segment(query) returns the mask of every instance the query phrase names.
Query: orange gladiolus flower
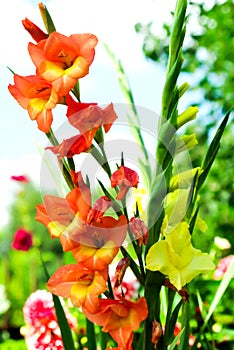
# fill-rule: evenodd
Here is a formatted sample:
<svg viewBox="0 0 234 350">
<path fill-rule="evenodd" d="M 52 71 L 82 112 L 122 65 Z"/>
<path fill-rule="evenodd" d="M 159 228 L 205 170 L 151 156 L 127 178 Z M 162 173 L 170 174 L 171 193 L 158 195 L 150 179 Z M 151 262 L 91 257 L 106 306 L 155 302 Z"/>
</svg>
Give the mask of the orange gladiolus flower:
<svg viewBox="0 0 234 350">
<path fill-rule="evenodd" d="M 23 21 L 22 19 L 22 23 L 24 27 L 29 33 L 36 42 L 38 42 L 42 40 L 47 39 L 48 36 L 49 35 L 44 32 L 36 25 L 27 18 L 26 17 Z"/>
<path fill-rule="evenodd" d="M 116 220 L 114 218 L 107 216 L 103 216 L 101 220 L 95 221 L 91 224 L 87 226 L 87 231 L 82 234 L 79 239 L 80 245 L 72 250 L 73 255 L 78 263 L 82 263 L 87 267 L 94 270 L 103 270 L 106 265 L 110 264 L 118 252 L 120 247 L 124 241 L 126 236 L 127 226 L 127 218 L 123 215 Z"/>
<path fill-rule="evenodd" d="M 106 291 L 107 287 L 106 283 L 107 277 L 107 269 L 101 272 L 95 271 L 88 269 L 81 264 L 70 264 L 61 267 L 51 276 L 47 284 L 47 286 L 50 292 L 58 296 L 65 298 L 69 298 L 74 306 L 78 307 L 82 307 L 86 309 L 89 313 L 94 313 L 98 311 L 99 307 L 99 295 Z"/>
<path fill-rule="evenodd" d="M 42 131 L 48 133 L 53 120 L 52 109 L 56 107 L 57 103 L 61 103 L 62 101 L 61 96 L 60 98 L 52 87 L 52 85 L 36 75 L 26 76 L 25 77 L 15 74 L 14 77 L 14 85 L 9 85 L 8 88 L 11 94 L 17 101 L 21 107 L 27 110 L 31 120 L 37 120 L 38 128 Z"/>
<path fill-rule="evenodd" d="M 120 246 L 125 239 L 127 227 L 127 218 L 123 215 L 116 220 L 108 216 L 103 216 L 105 212 L 112 203 L 103 196 L 91 207 L 91 194 L 88 187 L 84 182 L 80 171 L 76 176 L 76 188 L 69 192 L 65 199 L 50 195 L 44 196 L 44 203 L 37 206 L 37 211 L 36 220 L 47 226 L 52 238 L 59 238 L 64 251 L 72 250 L 75 257 L 78 262 L 82 262 L 87 268 L 102 270 L 106 265 L 110 263 L 117 253 Z"/>
<path fill-rule="evenodd" d="M 73 34 L 68 37 L 57 32 L 54 32 L 49 35 L 48 39 L 40 41 L 38 44 L 29 43 L 28 47 L 29 53 L 33 62 L 37 68 L 37 73 L 44 79 L 52 84 L 57 93 L 61 96 L 66 96 L 69 92 L 76 84 L 77 80 L 87 75 L 89 71 L 89 67 L 93 61 L 95 53 L 94 49 L 98 41 L 96 36 L 92 34 Z"/>
<path fill-rule="evenodd" d="M 68 119 L 71 125 L 72 125 L 79 130 L 81 134 L 93 129 L 99 129 L 102 125 L 106 133 L 109 131 L 112 125 L 117 118 L 117 116 L 114 110 L 112 102 L 103 109 L 96 105 L 91 104 L 86 108 L 82 109 L 71 115 L 71 111 L 68 116 Z M 77 109 L 79 105 L 77 102 Z"/>
<path fill-rule="evenodd" d="M 50 150 L 59 157 L 64 157 L 71 158 L 75 155 L 77 155 L 83 152 L 85 152 L 89 151 L 92 145 L 93 139 L 97 129 L 93 129 L 93 130 L 82 135 L 82 134 L 77 135 L 63 141 L 58 145 L 56 146 L 50 146 L 45 148 L 45 150 L 49 149 Z"/>
<path fill-rule="evenodd" d="M 100 307 L 100 312 L 93 314 L 89 313 L 86 309 L 83 309 L 83 312 L 90 321 L 95 323 L 101 326 L 103 326 L 102 331 L 104 332 L 108 332 L 118 344 L 118 350 L 132 350 L 133 331 L 138 329 L 142 321 L 146 318 L 148 314 L 148 310 L 146 301 L 144 297 L 143 297 L 134 302 L 132 302 L 126 299 L 122 298 L 119 300 L 99 299 Z"/>
<path fill-rule="evenodd" d="M 139 177 L 137 173 L 133 170 L 125 166 L 120 166 L 117 171 L 114 172 L 111 177 L 111 186 L 114 187 L 119 186 L 119 191 L 117 196 L 116 199 L 121 200 L 124 198 L 128 191 L 130 187 L 135 187 L 137 188 L 139 180 Z"/>
<path fill-rule="evenodd" d="M 77 135 L 65 140 L 56 146 L 52 146 L 45 148 L 51 150 L 52 152 L 60 157 L 72 157 L 83 152 L 87 152 L 91 148 L 93 139 L 97 130 L 102 126 L 107 133 L 109 131 L 113 123 L 117 118 L 117 116 L 113 108 L 113 104 L 109 104 L 106 108 L 102 109 L 96 105 L 90 104 L 85 108 L 78 103 L 77 104 L 77 110 L 80 106 L 82 108 L 77 112 L 70 116 L 71 111 L 69 109 L 68 117 L 69 123 L 79 130 L 81 134 Z M 73 102 L 71 102 L 69 97 L 68 101 L 72 104 L 72 110 L 74 110 Z"/>
<path fill-rule="evenodd" d="M 76 113 L 81 111 L 81 110 L 86 108 L 90 106 L 94 106 L 98 104 L 96 103 L 88 103 L 78 102 L 74 100 L 71 96 L 71 95 L 68 94 L 66 97 L 67 111 L 66 115 L 68 118 L 75 114 Z"/>
<path fill-rule="evenodd" d="M 59 238 L 64 251 L 68 251 L 79 245 L 78 239 L 79 233 L 85 231 L 85 225 L 87 216 L 91 208 L 91 194 L 89 188 L 84 182 L 80 171 L 77 176 L 77 180 L 78 186 L 67 194 L 66 198 L 61 198 L 51 195 L 45 195 L 43 204 L 37 205 L 36 220 L 46 226 L 52 238 Z"/>
</svg>

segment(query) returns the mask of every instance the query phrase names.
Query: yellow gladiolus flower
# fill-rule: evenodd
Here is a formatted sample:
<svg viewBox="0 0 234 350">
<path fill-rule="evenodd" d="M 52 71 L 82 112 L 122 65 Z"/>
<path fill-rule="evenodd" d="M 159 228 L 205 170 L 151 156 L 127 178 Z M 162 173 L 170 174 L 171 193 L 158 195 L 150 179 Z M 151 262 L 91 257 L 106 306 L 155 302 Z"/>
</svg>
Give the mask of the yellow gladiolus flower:
<svg viewBox="0 0 234 350">
<path fill-rule="evenodd" d="M 179 290 L 186 284 L 190 282 L 194 278 L 201 273 L 214 269 L 215 265 L 213 263 L 211 258 L 207 253 L 203 253 L 199 250 L 193 247 L 189 230 L 188 224 L 183 221 L 173 230 L 168 234 L 165 235 L 165 239 L 158 242 L 151 246 L 146 257 L 146 269 L 153 271 L 159 271 L 169 278 L 170 282 Z"/>
</svg>

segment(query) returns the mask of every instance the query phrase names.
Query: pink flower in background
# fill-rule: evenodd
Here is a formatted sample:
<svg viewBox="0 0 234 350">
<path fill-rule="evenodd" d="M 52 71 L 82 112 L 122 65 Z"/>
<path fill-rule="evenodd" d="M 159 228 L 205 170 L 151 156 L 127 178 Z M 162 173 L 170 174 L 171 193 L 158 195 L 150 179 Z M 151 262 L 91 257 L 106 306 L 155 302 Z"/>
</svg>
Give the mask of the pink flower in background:
<svg viewBox="0 0 234 350">
<path fill-rule="evenodd" d="M 16 182 L 28 183 L 29 181 L 28 177 L 24 175 L 20 175 L 16 176 L 12 175 L 14 176 L 11 176 L 11 180 L 18 181 Z"/>
<path fill-rule="evenodd" d="M 26 325 L 22 329 L 22 333 L 25 339 L 28 349 L 33 350 L 37 349 L 42 350 L 63 350 L 64 348 L 59 327 L 58 325 L 52 297 L 52 294 L 44 290 L 38 290 L 31 294 L 24 305 L 23 312 Z M 66 314 L 70 328 L 74 330 L 78 326 L 74 317 L 70 314 L 68 312 L 63 305 L 64 310 Z"/>
<path fill-rule="evenodd" d="M 221 279 L 227 270 L 229 266 L 232 262 L 234 258 L 234 255 L 229 255 L 221 259 L 216 267 L 216 269 L 214 273 L 214 278 L 217 279 Z M 233 276 L 234 278 L 234 273 Z"/>
<path fill-rule="evenodd" d="M 113 287 L 114 296 L 118 299 L 119 299 L 123 296 L 123 294 L 126 299 L 130 300 L 138 298 L 138 293 L 140 285 L 138 281 L 132 271 L 128 268 L 124 271 L 124 275 L 121 278 L 121 283 L 120 283 L 116 285 L 116 268 L 117 270 L 117 276 L 118 274 L 118 265 L 113 264 L 109 266 L 109 268 L 110 276 Z"/>
<path fill-rule="evenodd" d="M 32 246 L 33 242 L 32 241 L 32 234 L 29 232 L 23 229 L 20 229 L 15 232 L 15 233 L 12 244 L 12 248 L 18 250 L 24 251 L 28 251 Z"/>
</svg>

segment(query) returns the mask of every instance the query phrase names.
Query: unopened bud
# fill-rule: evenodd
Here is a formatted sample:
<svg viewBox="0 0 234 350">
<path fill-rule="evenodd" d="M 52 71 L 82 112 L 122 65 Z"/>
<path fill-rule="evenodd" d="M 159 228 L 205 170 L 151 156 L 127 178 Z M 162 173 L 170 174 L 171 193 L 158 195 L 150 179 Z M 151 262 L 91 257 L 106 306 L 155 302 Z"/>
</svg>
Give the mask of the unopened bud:
<svg viewBox="0 0 234 350">
<path fill-rule="evenodd" d="M 130 219 L 129 226 L 131 231 L 135 236 L 139 243 L 139 247 L 140 246 L 143 244 L 147 244 L 148 240 L 148 230 L 145 224 L 141 219 L 137 217 L 134 217 Z"/>
<path fill-rule="evenodd" d="M 22 19 L 22 23 L 24 27 L 29 33 L 36 42 L 40 42 L 42 40 L 47 39 L 48 35 L 44 32 L 36 25 L 27 18 L 26 17 L 23 21 Z"/>
<path fill-rule="evenodd" d="M 154 320 L 152 324 L 152 337 L 151 339 L 155 349 L 156 349 L 159 341 L 162 335 L 162 328 L 159 322 L 155 320 Z"/>
<path fill-rule="evenodd" d="M 122 258 L 119 262 L 116 268 L 114 279 L 114 285 L 113 287 L 114 289 L 119 287 L 121 284 L 125 273 L 127 268 L 130 264 L 130 259 L 128 258 Z"/>
</svg>

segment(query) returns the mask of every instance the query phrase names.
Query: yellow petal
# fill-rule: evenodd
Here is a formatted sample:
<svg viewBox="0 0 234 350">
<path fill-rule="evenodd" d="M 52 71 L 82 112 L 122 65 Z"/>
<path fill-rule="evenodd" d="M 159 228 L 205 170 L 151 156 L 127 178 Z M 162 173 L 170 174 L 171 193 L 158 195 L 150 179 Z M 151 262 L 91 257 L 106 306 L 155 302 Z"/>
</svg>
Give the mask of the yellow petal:
<svg viewBox="0 0 234 350">
<path fill-rule="evenodd" d="M 178 189 L 173 192 L 168 193 L 166 197 L 165 209 L 165 213 L 168 217 L 168 226 L 173 228 L 176 225 L 184 219 L 187 209 L 187 204 L 189 192 L 189 189 Z"/>
<path fill-rule="evenodd" d="M 39 74 L 47 81 L 50 82 L 52 82 L 60 77 L 64 74 L 64 70 L 62 66 L 54 63 L 50 61 L 45 61 L 39 65 L 38 70 Z"/>
<path fill-rule="evenodd" d="M 191 243 L 191 237 L 188 224 L 184 221 L 180 223 L 171 231 L 166 236 L 166 238 L 167 242 L 177 254 L 181 254 L 182 250 Z"/>
<path fill-rule="evenodd" d="M 78 79 L 88 74 L 89 70 L 89 66 L 85 58 L 81 57 L 77 57 L 74 62 L 72 66 L 65 70 L 65 74 L 74 79 Z"/>
<path fill-rule="evenodd" d="M 174 274 L 172 273 L 177 273 L 177 270 L 173 264 L 172 265 L 171 259 L 173 259 L 175 264 L 179 262 L 177 257 L 171 249 L 165 239 L 162 241 L 156 242 L 156 243 L 152 245 L 148 252 L 146 256 L 146 267 L 148 270 L 155 271 L 159 271 L 164 274 L 167 275 Z"/>
<path fill-rule="evenodd" d="M 70 296 L 72 304 L 77 307 L 81 307 L 84 303 L 86 298 L 87 292 L 87 285 L 82 285 L 82 283 L 75 283 L 72 287 L 70 292 Z"/>
<path fill-rule="evenodd" d="M 193 179 L 196 173 L 198 172 L 199 176 L 201 172 L 201 168 L 200 167 L 196 167 L 192 169 L 190 169 L 175 175 L 171 178 L 170 183 L 170 192 L 179 188 L 182 189 L 186 189 L 190 187 Z"/>
<path fill-rule="evenodd" d="M 63 232 L 65 228 L 64 225 L 60 224 L 61 223 L 51 221 L 48 225 L 48 229 L 50 233 L 52 238 L 56 238 L 60 237 L 60 236 Z"/>
<path fill-rule="evenodd" d="M 190 263 L 181 270 L 182 282 L 182 286 L 188 283 L 194 278 L 201 273 L 204 273 L 214 269 L 215 267 L 214 263 L 212 261 L 211 257 L 206 253 L 202 253 L 201 251 L 194 248 L 194 250 L 192 258 L 190 261 Z"/>
<path fill-rule="evenodd" d="M 27 108 L 29 115 L 31 119 L 31 120 L 35 120 L 38 116 L 45 108 L 48 101 L 48 100 L 40 98 L 32 98 L 29 103 Z"/>
</svg>

